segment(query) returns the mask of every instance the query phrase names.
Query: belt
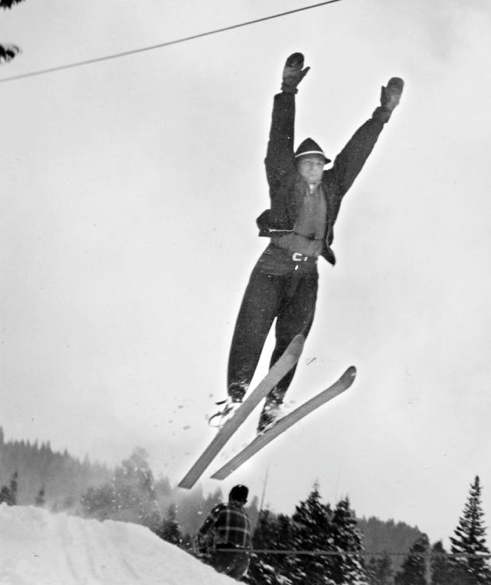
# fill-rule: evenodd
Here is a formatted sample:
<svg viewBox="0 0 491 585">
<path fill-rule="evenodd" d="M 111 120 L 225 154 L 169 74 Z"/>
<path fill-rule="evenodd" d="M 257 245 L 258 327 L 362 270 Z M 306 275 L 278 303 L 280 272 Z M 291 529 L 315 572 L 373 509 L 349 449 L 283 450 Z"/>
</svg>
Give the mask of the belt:
<svg viewBox="0 0 491 585">
<path fill-rule="evenodd" d="M 271 243 L 266 250 L 266 252 L 277 254 L 281 255 L 282 259 L 295 263 L 295 269 L 297 269 L 301 264 L 305 263 L 311 265 L 316 265 L 318 258 L 313 256 L 308 256 L 299 252 L 292 252 L 273 243 Z"/>
<path fill-rule="evenodd" d="M 317 260 L 317 257 L 307 256 L 303 254 L 298 252 L 293 252 L 291 256 L 292 261 L 297 263 L 306 262 L 310 264 L 316 264 Z"/>
</svg>

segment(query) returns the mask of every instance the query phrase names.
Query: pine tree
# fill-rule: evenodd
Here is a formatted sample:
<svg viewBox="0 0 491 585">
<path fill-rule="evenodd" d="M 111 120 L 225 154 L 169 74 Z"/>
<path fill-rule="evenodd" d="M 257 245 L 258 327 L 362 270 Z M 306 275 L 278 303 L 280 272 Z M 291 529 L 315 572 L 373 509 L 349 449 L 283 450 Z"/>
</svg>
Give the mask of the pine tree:
<svg viewBox="0 0 491 585">
<path fill-rule="evenodd" d="M 10 506 L 17 505 L 18 479 L 18 475 L 17 470 L 11 478 L 8 486 L 2 486 L 0 493 L 0 504 L 5 503 Z"/>
<path fill-rule="evenodd" d="M 80 503 L 83 514 L 87 517 L 91 518 L 95 518 L 102 521 L 108 519 L 116 519 L 117 508 L 116 507 L 116 496 L 112 484 L 105 484 L 97 488 L 91 487 L 81 496 Z"/>
<path fill-rule="evenodd" d="M 396 522 L 392 519 L 384 521 L 374 517 L 357 519 L 358 527 L 361 531 L 364 537 L 364 545 L 367 551 L 379 555 L 387 553 L 391 560 L 393 571 L 395 572 L 401 568 L 402 560 L 399 554 L 402 551 L 407 551 L 422 533 L 417 527 L 409 525 L 401 521 Z"/>
<path fill-rule="evenodd" d="M 429 541 L 427 536 L 424 534 L 420 537 L 419 537 L 409 551 L 408 555 L 403 562 L 401 571 L 396 576 L 395 581 L 396 585 L 427 585 L 427 581 L 426 577 L 427 573 L 427 555 L 429 547 Z"/>
<path fill-rule="evenodd" d="M 370 585 L 393 585 L 394 580 L 394 575 L 391 557 L 386 553 L 380 556 L 375 556 L 370 559 L 367 570 L 369 578 Z"/>
<path fill-rule="evenodd" d="M 11 498 L 11 505 L 17 505 L 18 499 L 18 472 L 16 471 L 13 475 L 9 486 Z"/>
<path fill-rule="evenodd" d="M 271 510 L 265 509 L 259 513 L 258 521 L 252 537 L 252 545 L 254 550 L 272 549 L 274 546 L 274 542 L 276 534 L 275 517 Z M 274 581 L 274 572 L 275 574 L 274 560 L 265 554 L 252 554 L 248 575 L 252 583 L 259 583 L 262 585 L 271 585 Z"/>
<path fill-rule="evenodd" d="M 276 516 L 270 510 L 262 510 L 259 514 L 257 525 L 253 535 L 253 549 L 258 550 L 290 550 L 293 546 L 293 525 L 291 519 L 285 515 Z M 292 581 L 290 577 L 295 558 L 288 554 L 252 554 L 249 572 L 250 576 L 250 582 L 263 585 L 273 585 L 280 582 L 284 585 L 291 585 Z"/>
<path fill-rule="evenodd" d="M 171 504 L 169 507 L 167 517 L 163 521 L 160 527 L 156 532 L 157 536 L 161 538 L 166 541 L 176 545 L 182 545 L 183 539 L 180 527 L 176 520 L 177 508 L 175 504 Z"/>
<path fill-rule="evenodd" d="M 146 526 L 156 532 L 161 524 L 161 515 L 157 507 L 156 496 L 153 474 L 147 462 L 147 453 L 142 448 L 136 448 L 130 457 L 122 462 L 121 466 L 117 467 L 112 481 L 97 488 L 89 488 L 81 499 L 81 505 L 85 515 L 102 520 L 108 518 L 116 520 L 138 523 Z"/>
<path fill-rule="evenodd" d="M 333 546 L 337 552 L 347 554 L 341 554 L 332 558 L 332 575 L 336 584 L 341 585 L 368 585 L 368 579 L 363 556 L 364 551 L 362 535 L 357 526 L 356 517 L 350 506 L 349 499 L 346 498 L 338 502 L 331 519 L 331 523 L 333 535 Z"/>
<path fill-rule="evenodd" d="M 452 566 L 451 561 L 448 557 L 444 547 L 440 540 L 433 545 L 431 550 L 432 554 L 431 559 L 431 576 L 430 585 L 449 585 L 452 581 Z"/>
<path fill-rule="evenodd" d="M 480 478 L 476 476 L 473 484 L 471 484 L 469 496 L 462 515 L 454 532 L 454 537 L 451 537 L 451 552 L 456 556 L 453 561 L 455 570 L 464 574 L 470 585 L 489 585 L 491 581 L 491 573 L 488 562 L 485 558 L 479 558 L 480 555 L 490 555 L 486 543 L 486 529 L 483 523 L 483 513 L 481 501 L 481 491 Z"/>
<path fill-rule="evenodd" d="M 292 517 L 294 523 L 293 540 L 296 550 L 303 551 L 319 551 L 326 552 L 333 551 L 334 547 L 331 520 L 332 511 L 329 505 L 322 504 L 317 482 L 307 499 L 298 505 Z M 294 584 L 314 583 L 318 585 L 335 585 L 332 573 L 332 557 L 327 555 L 314 554 L 310 556 L 299 556 L 294 558 L 291 576 Z"/>
<path fill-rule="evenodd" d="M 46 502 L 45 497 L 45 489 L 44 484 L 39 491 L 36 497 L 35 501 L 35 505 L 40 507 L 44 506 Z"/>
</svg>

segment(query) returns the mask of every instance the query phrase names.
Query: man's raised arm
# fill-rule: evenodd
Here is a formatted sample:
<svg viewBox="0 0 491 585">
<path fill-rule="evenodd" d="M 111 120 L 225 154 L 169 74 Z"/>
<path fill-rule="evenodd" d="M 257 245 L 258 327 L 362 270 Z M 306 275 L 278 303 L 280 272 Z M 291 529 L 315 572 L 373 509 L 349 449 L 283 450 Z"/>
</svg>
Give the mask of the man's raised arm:
<svg viewBox="0 0 491 585">
<path fill-rule="evenodd" d="M 310 69 L 309 67 L 304 68 L 304 56 L 300 53 L 294 53 L 288 57 L 283 70 L 281 92 L 274 97 L 272 120 L 265 162 L 268 181 L 269 185 L 274 188 L 292 168 L 294 164 L 293 154 L 294 150 L 295 96 L 299 84 Z"/>
</svg>

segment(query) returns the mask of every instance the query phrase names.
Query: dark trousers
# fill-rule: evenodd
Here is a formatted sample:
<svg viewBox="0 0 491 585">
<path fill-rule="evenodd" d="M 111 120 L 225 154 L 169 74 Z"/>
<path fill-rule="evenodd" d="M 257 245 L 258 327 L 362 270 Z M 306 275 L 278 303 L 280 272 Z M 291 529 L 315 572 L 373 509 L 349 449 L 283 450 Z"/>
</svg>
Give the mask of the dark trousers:
<svg viewBox="0 0 491 585">
<path fill-rule="evenodd" d="M 248 569 L 249 565 L 249 552 L 239 552 L 229 551 L 231 552 L 217 550 L 212 555 L 209 562 L 218 572 L 223 573 L 234 579 L 239 580 L 244 576 Z"/>
<path fill-rule="evenodd" d="M 241 305 L 235 328 L 229 357 L 228 374 L 228 387 L 231 394 L 236 386 L 247 391 L 255 371 L 268 334 L 276 318 L 275 330 L 276 342 L 270 364 L 274 364 L 297 334 L 302 333 L 307 337 L 313 321 L 318 287 L 318 275 L 317 266 L 314 259 L 295 261 L 291 253 L 271 244 L 261 256 L 253 270 Z M 294 367 L 278 384 L 269 396 L 269 401 L 281 403 L 294 375 Z"/>
</svg>

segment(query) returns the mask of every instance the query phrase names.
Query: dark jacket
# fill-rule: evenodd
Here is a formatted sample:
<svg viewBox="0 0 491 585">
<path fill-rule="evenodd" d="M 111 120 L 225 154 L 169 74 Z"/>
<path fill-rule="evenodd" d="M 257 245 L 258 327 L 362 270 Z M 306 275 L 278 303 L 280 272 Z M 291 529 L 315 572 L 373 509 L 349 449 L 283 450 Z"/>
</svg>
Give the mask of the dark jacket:
<svg viewBox="0 0 491 585">
<path fill-rule="evenodd" d="M 291 232 L 297 218 L 304 194 L 308 188 L 306 182 L 297 171 L 294 156 L 295 95 L 281 92 L 274 97 L 272 120 L 265 164 L 270 194 L 271 206 L 258 217 L 259 235 L 269 237 Z M 322 190 L 326 199 L 327 211 L 327 218 L 325 230 L 325 245 L 321 255 L 332 264 L 335 265 L 335 257 L 331 247 L 334 235 L 333 229 L 343 197 L 351 186 L 371 152 L 383 127 L 384 122 L 388 119 L 382 108 L 377 108 L 372 117 L 360 127 L 335 159 L 332 167 L 323 173 Z"/>
</svg>

